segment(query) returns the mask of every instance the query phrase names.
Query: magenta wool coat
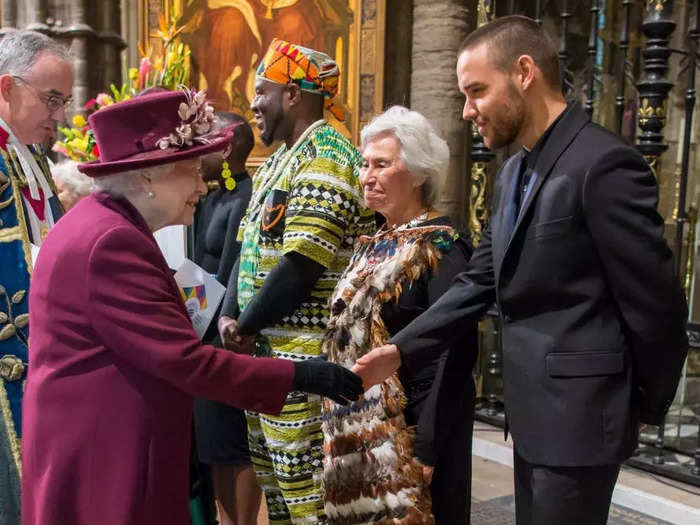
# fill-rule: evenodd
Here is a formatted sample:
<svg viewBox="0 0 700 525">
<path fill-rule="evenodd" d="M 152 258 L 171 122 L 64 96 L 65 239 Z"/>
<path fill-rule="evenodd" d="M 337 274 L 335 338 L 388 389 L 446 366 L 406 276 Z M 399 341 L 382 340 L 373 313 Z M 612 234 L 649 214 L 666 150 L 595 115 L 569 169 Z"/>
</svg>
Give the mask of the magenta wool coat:
<svg viewBox="0 0 700 525">
<path fill-rule="evenodd" d="M 175 281 L 153 237 L 139 213 L 127 202 L 101 193 L 87 197 L 58 222 L 43 243 L 32 279 L 29 302 L 31 334 L 29 371 L 24 401 L 22 507 L 23 525 L 188 525 L 188 490 L 192 395 L 266 413 L 278 413 L 293 382 L 293 362 L 276 359 L 258 359 L 203 345 L 193 331 Z"/>
</svg>

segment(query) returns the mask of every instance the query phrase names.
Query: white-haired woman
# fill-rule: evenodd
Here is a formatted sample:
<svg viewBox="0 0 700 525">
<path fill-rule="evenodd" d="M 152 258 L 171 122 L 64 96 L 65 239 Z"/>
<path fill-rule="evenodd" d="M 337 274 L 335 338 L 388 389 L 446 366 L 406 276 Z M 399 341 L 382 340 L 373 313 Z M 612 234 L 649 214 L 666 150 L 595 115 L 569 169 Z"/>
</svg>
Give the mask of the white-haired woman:
<svg viewBox="0 0 700 525">
<path fill-rule="evenodd" d="M 69 159 L 64 159 L 59 162 L 50 170 L 57 190 L 57 196 L 65 211 L 70 210 L 79 200 L 88 195 L 93 191 L 94 185 L 91 178 L 81 173 L 77 167 L 77 163 Z"/>
<path fill-rule="evenodd" d="M 397 522 L 416 523 L 465 524 L 469 522 L 471 436 L 474 390 L 471 372 L 476 355 L 476 326 L 469 337 L 456 343 L 473 351 L 450 352 L 447 346 L 441 357 L 417 374 L 410 375 L 406 370 L 367 391 L 363 399 L 344 407 L 327 399 L 323 406 L 325 511 L 331 523 Z M 449 149 L 423 115 L 396 105 L 374 119 L 360 132 L 363 163 L 360 179 L 367 205 L 385 217 L 387 223 L 373 236 L 359 239 L 355 254 L 331 297 L 331 313 L 323 349 L 330 361 L 349 367 L 372 348 L 381 345 L 444 294 L 454 276 L 466 268 L 471 249 L 434 205 L 449 164 Z"/>
</svg>

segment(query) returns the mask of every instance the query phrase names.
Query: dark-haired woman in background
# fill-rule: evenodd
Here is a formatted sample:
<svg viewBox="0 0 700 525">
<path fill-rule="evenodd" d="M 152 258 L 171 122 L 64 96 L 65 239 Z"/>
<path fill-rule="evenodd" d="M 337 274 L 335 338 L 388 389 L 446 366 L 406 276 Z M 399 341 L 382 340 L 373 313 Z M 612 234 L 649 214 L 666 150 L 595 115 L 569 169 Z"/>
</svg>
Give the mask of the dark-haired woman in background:
<svg viewBox="0 0 700 525">
<path fill-rule="evenodd" d="M 225 287 L 240 251 L 240 243 L 236 241 L 238 228 L 252 194 L 252 181 L 245 168 L 245 163 L 254 145 L 254 135 L 247 121 L 240 115 L 229 112 L 218 112 L 216 116 L 223 127 L 236 126 L 230 153 L 225 160 L 219 155 L 209 155 L 202 160 L 203 177 L 207 184 L 218 183 L 218 188 L 211 191 L 199 203 L 195 219 L 194 262 L 216 278 Z M 220 525 L 251 525 L 256 523 L 261 499 L 261 495 L 252 466 L 247 441 L 247 428 L 244 413 L 240 409 L 215 401 L 196 398 L 194 405 L 196 446 L 199 460 L 210 468 L 214 495 Z M 221 347 L 216 336 L 216 322 L 210 328 L 203 341 Z"/>
</svg>

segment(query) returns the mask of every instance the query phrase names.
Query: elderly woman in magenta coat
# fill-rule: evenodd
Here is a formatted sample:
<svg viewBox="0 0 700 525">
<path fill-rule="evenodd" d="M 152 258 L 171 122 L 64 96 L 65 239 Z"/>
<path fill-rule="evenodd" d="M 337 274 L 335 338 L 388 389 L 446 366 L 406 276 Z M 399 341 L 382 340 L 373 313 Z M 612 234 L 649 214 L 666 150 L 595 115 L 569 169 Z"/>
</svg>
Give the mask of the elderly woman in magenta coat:
<svg viewBox="0 0 700 525">
<path fill-rule="evenodd" d="M 200 156 L 225 149 L 231 139 L 231 131 L 215 131 L 212 114 L 201 93 L 165 92 L 135 98 L 96 112 L 89 118 L 100 153 L 100 160 L 79 166 L 83 172 L 94 178 L 99 191 L 84 199 L 54 227 L 42 245 L 33 277 L 30 295 L 32 364 L 28 374 L 24 412 L 22 507 L 23 524 L 119 525 L 188 524 L 188 481 L 192 396 L 202 397 L 261 412 L 279 412 L 289 390 L 305 390 L 341 400 L 357 399 L 362 387 L 358 376 L 320 359 L 297 363 L 280 359 L 252 358 L 202 344 L 193 330 L 177 286 L 151 232 L 164 226 L 191 223 L 195 204 L 205 188 L 200 171 Z"/>
</svg>

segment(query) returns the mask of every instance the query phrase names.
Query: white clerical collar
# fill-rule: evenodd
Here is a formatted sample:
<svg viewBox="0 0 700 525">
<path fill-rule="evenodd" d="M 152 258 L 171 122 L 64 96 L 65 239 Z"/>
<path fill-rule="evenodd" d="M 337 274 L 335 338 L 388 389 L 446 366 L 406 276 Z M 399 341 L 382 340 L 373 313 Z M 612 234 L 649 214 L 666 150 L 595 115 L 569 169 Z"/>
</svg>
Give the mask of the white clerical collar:
<svg viewBox="0 0 700 525">
<path fill-rule="evenodd" d="M 19 141 L 11 129 L 4 120 L 0 117 L 0 125 L 9 135 L 7 143 L 8 149 L 11 148 L 16 152 L 18 160 L 22 168 L 23 173 L 27 181 L 32 199 L 37 200 L 41 197 L 37 188 L 41 186 L 44 192 L 45 198 L 48 199 L 51 194 L 51 189 L 45 177 L 34 156 L 26 145 Z"/>
</svg>

